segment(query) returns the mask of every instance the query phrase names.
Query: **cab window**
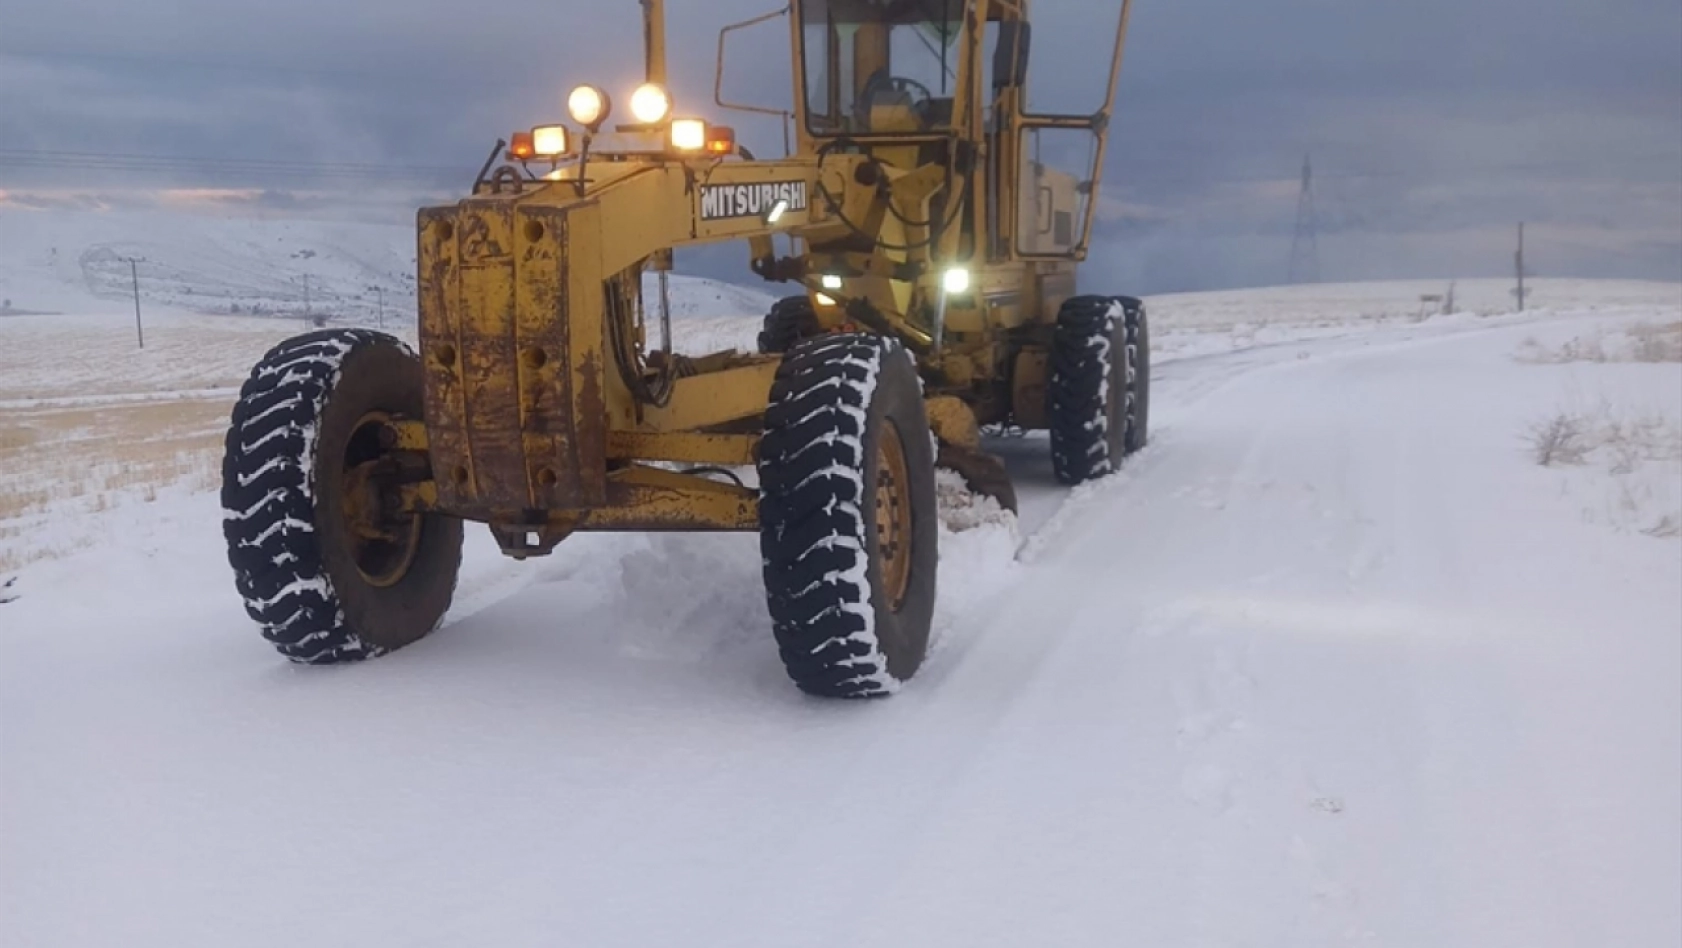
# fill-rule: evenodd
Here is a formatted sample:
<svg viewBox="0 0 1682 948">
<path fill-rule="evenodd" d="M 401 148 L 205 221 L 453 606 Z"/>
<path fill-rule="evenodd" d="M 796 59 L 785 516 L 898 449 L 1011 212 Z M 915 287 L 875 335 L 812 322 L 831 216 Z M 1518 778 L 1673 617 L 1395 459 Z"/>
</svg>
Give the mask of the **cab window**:
<svg viewBox="0 0 1682 948">
<path fill-rule="evenodd" d="M 804 83 L 808 129 L 814 135 L 922 133 L 951 127 L 963 31 L 963 0 L 809 0 L 801 5 Z"/>
</svg>

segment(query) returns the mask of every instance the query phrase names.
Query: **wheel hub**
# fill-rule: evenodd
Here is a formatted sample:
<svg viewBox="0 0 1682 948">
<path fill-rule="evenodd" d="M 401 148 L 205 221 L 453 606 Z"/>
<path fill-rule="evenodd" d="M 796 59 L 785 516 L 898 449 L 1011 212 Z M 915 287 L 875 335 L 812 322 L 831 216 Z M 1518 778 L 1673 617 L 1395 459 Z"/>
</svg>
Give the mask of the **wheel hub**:
<svg viewBox="0 0 1682 948">
<path fill-rule="evenodd" d="M 902 440 L 894 423 L 885 419 L 879 436 L 875 462 L 875 524 L 881 581 L 890 611 L 897 612 L 903 604 L 910 584 L 913 538 L 909 472 Z"/>
<path fill-rule="evenodd" d="M 380 588 L 394 585 L 405 577 L 418 551 L 422 527 L 421 513 L 403 513 L 397 485 L 387 458 L 391 416 L 381 412 L 365 414 L 351 434 L 341 466 L 341 495 L 346 537 L 358 572 L 367 583 Z"/>
</svg>

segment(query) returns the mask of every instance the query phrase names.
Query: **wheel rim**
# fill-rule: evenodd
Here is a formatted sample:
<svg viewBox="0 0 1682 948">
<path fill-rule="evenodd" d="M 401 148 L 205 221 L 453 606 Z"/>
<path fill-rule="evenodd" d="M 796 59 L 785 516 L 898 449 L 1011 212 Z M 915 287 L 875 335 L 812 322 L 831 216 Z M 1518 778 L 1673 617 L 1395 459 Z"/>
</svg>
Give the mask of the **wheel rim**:
<svg viewBox="0 0 1682 948">
<path fill-rule="evenodd" d="M 422 530 L 422 516 L 417 513 L 403 513 L 398 509 L 395 485 L 380 477 L 379 462 L 387 452 L 384 439 L 391 417 L 382 411 L 365 414 L 353 430 L 347 445 L 341 468 L 342 505 L 347 537 L 355 565 L 363 580 L 376 587 L 391 587 L 402 580 L 414 562 Z"/>
<path fill-rule="evenodd" d="M 910 583 L 913 536 L 909 473 L 903 443 L 897 428 L 891 420 L 884 420 L 878 440 L 875 462 L 875 522 L 880 578 L 890 612 L 897 612 L 904 602 Z"/>
</svg>

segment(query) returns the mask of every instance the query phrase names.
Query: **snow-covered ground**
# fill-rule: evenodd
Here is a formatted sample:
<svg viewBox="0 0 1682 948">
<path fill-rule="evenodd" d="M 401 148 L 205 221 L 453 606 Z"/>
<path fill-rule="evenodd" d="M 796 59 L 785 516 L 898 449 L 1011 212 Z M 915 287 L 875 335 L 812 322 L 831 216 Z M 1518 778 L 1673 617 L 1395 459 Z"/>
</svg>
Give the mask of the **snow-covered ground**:
<svg viewBox="0 0 1682 948">
<path fill-rule="evenodd" d="M 1640 358 L 1682 321 L 1682 286 L 1540 281 L 1532 312 L 1505 316 L 1502 284 L 1461 284 L 1459 314 L 1420 318 L 1421 284 L 1297 288 L 1150 299 L 1157 341 L 1153 444 L 1116 477 L 1070 492 L 1053 485 L 1042 438 L 1000 439 L 1024 500 L 1016 523 L 947 486 L 935 652 L 918 679 L 891 701 L 843 705 L 802 698 L 782 677 L 762 602 L 756 538 L 742 535 L 579 535 L 544 560 L 513 564 L 473 530 L 456 606 L 443 629 L 420 644 L 359 668 L 305 669 L 284 664 L 245 621 L 222 551 L 214 469 L 230 392 L 255 356 L 295 324 L 170 314 L 136 354 L 121 306 L 74 318 L 0 318 L 0 582 L 17 577 L 0 609 L 0 943 L 34 946 L 557 945 L 1136 945 L 1663 946 L 1682 940 L 1682 471 L 1682 362 Z M 750 342 L 763 298 L 742 312 L 680 321 L 687 349 Z M 1538 464 L 1539 434 L 1561 416 L 1575 421 L 1574 448 Z"/>
<path fill-rule="evenodd" d="M 411 227 L 210 212 L 204 208 L 36 207 L 0 194 L 0 388 L 0 571 L 101 542 L 109 508 L 215 487 L 214 462 L 232 400 L 251 365 L 275 342 L 313 327 L 313 317 L 382 328 L 414 341 L 414 234 Z M 772 297 L 760 291 L 690 276 L 672 275 L 670 299 L 680 347 L 695 353 L 750 345 Z M 130 258 L 137 259 L 142 325 L 136 328 Z M 651 273 L 646 284 L 652 301 L 658 283 Z"/>
</svg>

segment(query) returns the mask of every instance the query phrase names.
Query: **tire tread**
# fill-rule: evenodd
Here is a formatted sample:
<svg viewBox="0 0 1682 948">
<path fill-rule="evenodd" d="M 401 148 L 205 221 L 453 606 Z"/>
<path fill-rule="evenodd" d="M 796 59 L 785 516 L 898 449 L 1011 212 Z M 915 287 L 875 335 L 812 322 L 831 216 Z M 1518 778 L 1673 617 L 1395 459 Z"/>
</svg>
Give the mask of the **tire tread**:
<svg viewBox="0 0 1682 948">
<path fill-rule="evenodd" d="M 332 664 L 376 657 L 382 650 L 363 640 L 346 622 L 343 609 L 326 570 L 315 529 L 313 451 L 322 415 L 348 355 L 361 346 L 390 345 L 409 351 L 399 340 L 384 334 L 358 329 L 329 329 L 298 336 L 272 348 L 252 370 L 235 405 L 225 441 L 222 474 L 223 531 L 237 587 L 248 613 L 275 648 L 290 660 L 306 664 Z"/>
<path fill-rule="evenodd" d="M 761 543 L 767 597 L 775 637 L 788 674 L 802 690 L 821 696 L 857 698 L 891 692 L 886 655 L 872 633 L 869 579 L 855 583 L 850 577 L 869 575 L 863 489 L 866 458 L 862 458 L 870 396 L 887 359 L 905 357 L 897 341 L 869 334 L 835 334 L 800 343 L 784 360 L 775 377 L 759 450 Z"/>
</svg>

